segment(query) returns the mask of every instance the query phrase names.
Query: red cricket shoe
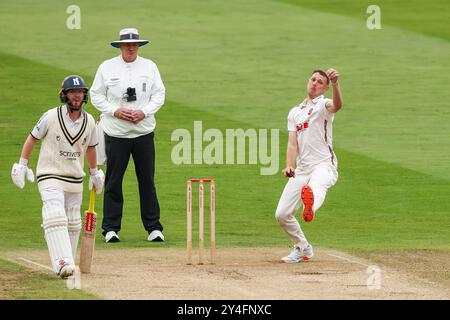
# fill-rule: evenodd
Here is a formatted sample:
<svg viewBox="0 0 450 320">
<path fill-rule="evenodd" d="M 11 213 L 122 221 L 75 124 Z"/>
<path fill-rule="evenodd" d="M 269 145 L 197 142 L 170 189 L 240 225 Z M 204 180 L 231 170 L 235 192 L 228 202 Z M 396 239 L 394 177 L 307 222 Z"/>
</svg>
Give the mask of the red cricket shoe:
<svg viewBox="0 0 450 320">
<path fill-rule="evenodd" d="M 305 222 L 309 222 L 313 220 L 315 214 L 312 208 L 314 203 L 314 195 L 312 190 L 308 185 L 304 185 L 301 191 L 301 199 L 303 203 L 304 208 L 303 209 L 302 217 Z"/>
</svg>

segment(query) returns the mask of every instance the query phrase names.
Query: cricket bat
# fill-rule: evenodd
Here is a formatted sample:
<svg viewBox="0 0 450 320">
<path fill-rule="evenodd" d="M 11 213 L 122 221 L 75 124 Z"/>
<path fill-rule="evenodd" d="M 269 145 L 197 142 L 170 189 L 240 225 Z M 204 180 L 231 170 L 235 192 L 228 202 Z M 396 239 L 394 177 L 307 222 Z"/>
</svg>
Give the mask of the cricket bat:
<svg viewBox="0 0 450 320">
<path fill-rule="evenodd" d="M 97 215 L 94 211 L 95 199 L 95 187 L 93 187 L 90 194 L 90 198 L 89 207 L 87 211 L 85 211 L 85 221 L 82 232 L 82 236 L 80 258 L 79 268 L 82 273 L 90 273 L 93 257 L 95 245 L 96 229 Z"/>
</svg>

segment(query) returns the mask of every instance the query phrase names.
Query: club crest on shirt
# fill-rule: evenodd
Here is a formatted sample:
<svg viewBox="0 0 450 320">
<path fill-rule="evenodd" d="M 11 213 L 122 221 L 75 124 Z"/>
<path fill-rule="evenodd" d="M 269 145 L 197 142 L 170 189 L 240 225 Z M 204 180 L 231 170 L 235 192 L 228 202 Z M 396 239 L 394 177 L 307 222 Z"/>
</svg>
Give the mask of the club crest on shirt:
<svg viewBox="0 0 450 320">
<path fill-rule="evenodd" d="M 58 134 L 56 137 L 57 142 L 58 141 L 59 142 L 61 138 Z"/>
</svg>

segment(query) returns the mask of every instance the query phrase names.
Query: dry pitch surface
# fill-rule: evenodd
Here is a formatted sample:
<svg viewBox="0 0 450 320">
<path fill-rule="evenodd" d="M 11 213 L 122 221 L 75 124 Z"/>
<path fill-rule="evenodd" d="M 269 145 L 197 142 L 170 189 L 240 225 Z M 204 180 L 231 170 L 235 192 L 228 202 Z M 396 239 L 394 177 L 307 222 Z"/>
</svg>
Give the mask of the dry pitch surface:
<svg viewBox="0 0 450 320">
<path fill-rule="evenodd" d="M 299 300 L 304 299 L 450 299 L 450 280 L 448 270 L 450 256 L 446 253 L 418 253 L 416 257 L 410 254 L 392 255 L 367 255 L 369 260 L 355 257 L 345 253 L 324 248 L 316 247 L 314 260 L 295 264 L 281 264 L 278 259 L 289 252 L 289 248 L 219 248 L 216 265 L 186 265 L 184 249 L 133 249 L 97 250 L 92 274 L 81 274 L 81 288 L 104 299 L 164 299 L 177 300 L 206 299 L 228 299 L 232 300 L 277 299 Z M 49 260 L 47 251 L 17 251 L 2 253 L 3 257 L 33 269 L 48 273 Z M 378 278 L 376 268 L 381 269 Z"/>
</svg>

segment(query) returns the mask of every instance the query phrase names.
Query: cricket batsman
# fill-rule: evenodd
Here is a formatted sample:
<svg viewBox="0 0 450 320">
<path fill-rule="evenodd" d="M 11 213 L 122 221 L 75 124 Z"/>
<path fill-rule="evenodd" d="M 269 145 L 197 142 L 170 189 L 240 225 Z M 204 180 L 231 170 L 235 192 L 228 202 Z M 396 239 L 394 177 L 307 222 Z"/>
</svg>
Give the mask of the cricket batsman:
<svg viewBox="0 0 450 320">
<path fill-rule="evenodd" d="M 42 209 L 42 224 L 53 269 L 57 275 L 64 279 L 74 274 L 77 248 L 81 227 L 81 217 L 80 208 L 82 201 L 84 166 L 84 156 L 86 156 L 90 168 L 89 189 L 95 187 L 97 194 L 102 192 L 104 181 L 104 174 L 102 170 L 97 169 L 96 152 L 95 146 L 99 143 L 95 128 L 95 122 L 92 116 L 82 109 L 82 105 L 88 101 L 88 88 L 81 76 L 72 75 L 65 78 L 61 84 L 60 99 L 63 104 L 44 113 L 27 138 L 24 144 L 19 162 L 14 164 L 11 172 L 12 180 L 17 187 L 24 188 L 26 177 L 30 182 L 34 182 L 34 175 L 32 169 L 28 168 L 28 160 L 37 142 L 42 140 L 37 167 L 37 177 L 38 187 L 43 204 Z"/>
<path fill-rule="evenodd" d="M 334 69 L 328 69 L 326 72 L 322 70 L 314 70 L 307 83 L 307 97 L 290 111 L 288 115 L 288 136 L 286 167 L 283 171 L 283 175 L 289 178 L 279 201 L 276 211 L 276 220 L 292 241 L 294 245 L 291 253 L 281 259 L 281 263 L 295 263 L 305 260 L 311 260 L 314 254 L 312 246 L 307 240 L 295 215 L 300 206 L 300 200 L 303 206 L 302 218 L 306 222 L 312 221 L 316 212 L 324 202 L 327 190 L 335 184 L 338 178 L 337 168 L 338 164 L 332 145 L 332 125 L 335 113 L 342 108 L 343 102 L 338 80 L 340 74 Z M 332 99 L 325 98 L 324 93 L 328 90 L 330 82 L 332 87 Z"/>
</svg>

